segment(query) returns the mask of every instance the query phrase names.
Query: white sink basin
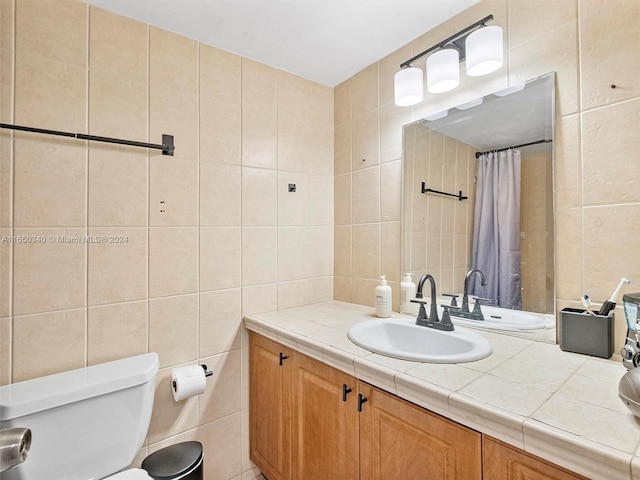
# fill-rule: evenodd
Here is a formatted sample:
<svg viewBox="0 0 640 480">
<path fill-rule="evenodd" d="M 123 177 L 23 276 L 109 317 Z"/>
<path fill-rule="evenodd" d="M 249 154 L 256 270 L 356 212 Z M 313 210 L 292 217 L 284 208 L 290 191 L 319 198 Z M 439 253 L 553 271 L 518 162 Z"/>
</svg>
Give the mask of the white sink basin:
<svg viewBox="0 0 640 480">
<path fill-rule="evenodd" d="M 461 363 L 479 360 L 488 356 L 492 353 L 492 346 L 485 338 L 470 330 L 456 326 L 454 331 L 448 332 L 416 325 L 414 319 L 394 318 L 363 321 L 351 327 L 348 333 L 348 338 L 355 344 L 372 352 L 399 359 L 431 363 Z"/>
</svg>

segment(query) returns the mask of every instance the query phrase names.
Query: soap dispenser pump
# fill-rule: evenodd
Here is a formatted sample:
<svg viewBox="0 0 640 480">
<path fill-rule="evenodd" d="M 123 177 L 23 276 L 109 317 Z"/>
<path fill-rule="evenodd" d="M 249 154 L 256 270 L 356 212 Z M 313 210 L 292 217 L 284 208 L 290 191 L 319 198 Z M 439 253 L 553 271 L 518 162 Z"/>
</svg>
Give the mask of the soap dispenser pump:
<svg viewBox="0 0 640 480">
<path fill-rule="evenodd" d="M 376 287 L 375 292 L 375 315 L 382 318 L 391 317 L 391 300 L 392 296 L 391 287 L 387 283 L 386 278 L 384 275 L 380 277 L 380 284 Z"/>
</svg>

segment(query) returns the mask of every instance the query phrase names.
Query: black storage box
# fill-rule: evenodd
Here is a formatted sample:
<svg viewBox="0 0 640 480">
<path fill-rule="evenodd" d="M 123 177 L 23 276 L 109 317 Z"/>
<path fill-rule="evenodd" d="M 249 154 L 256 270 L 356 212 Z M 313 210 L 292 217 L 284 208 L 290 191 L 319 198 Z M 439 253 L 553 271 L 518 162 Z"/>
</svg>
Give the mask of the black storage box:
<svg viewBox="0 0 640 480">
<path fill-rule="evenodd" d="M 586 310 L 570 308 L 561 309 L 558 325 L 559 342 L 561 350 L 605 358 L 609 358 L 613 355 L 614 347 L 614 310 L 610 312 L 608 316 L 590 315 Z"/>
</svg>

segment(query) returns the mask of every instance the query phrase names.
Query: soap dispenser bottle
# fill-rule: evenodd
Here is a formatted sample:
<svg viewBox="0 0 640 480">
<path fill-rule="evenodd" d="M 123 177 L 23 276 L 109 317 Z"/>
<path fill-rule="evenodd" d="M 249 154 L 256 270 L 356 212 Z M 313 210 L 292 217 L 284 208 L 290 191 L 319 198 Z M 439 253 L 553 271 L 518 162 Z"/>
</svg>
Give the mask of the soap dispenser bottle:
<svg viewBox="0 0 640 480">
<path fill-rule="evenodd" d="M 375 292 L 375 316 L 385 318 L 391 316 L 391 304 L 392 294 L 390 286 L 388 286 L 385 275 L 380 277 L 380 284 L 376 287 Z"/>
<path fill-rule="evenodd" d="M 416 290 L 416 284 L 412 281 L 412 277 L 413 273 L 406 273 L 400 285 L 401 291 L 401 295 L 400 312 L 402 313 L 413 314 L 417 313 L 417 304 L 410 301 L 415 298 Z"/>
</svg>

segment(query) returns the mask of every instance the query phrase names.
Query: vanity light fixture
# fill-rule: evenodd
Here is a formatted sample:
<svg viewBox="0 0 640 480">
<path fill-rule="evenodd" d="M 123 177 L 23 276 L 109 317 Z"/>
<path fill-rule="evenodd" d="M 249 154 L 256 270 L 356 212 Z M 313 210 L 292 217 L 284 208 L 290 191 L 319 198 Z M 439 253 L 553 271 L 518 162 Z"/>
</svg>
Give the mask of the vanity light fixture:
<svg viewBox="0 0 640 480">
<path fill-rule="evenodd" d="M 410 106 L 421 102 L 424 97 L 424 86 L 422 69 L 410 66 L 412 63 L 429 53 L 435 52 L 427 59 L 427 90 L 432 93 L 439 93 L 448 91 L 456 87 L 459 83 L 459 63 L 466 60 L 466 70 L 468 75 L 473 76 L 485 75 L 493 72 L 503 65 L 503 39 L 501 27 L 495 26 L 488 27 L 484 24 L 494 19 L 493 15 L 489 15 L 401 64 L 400 69 L 395 75 L 394 82 L 395 104 L 399 106 Z"/>
</svg>

